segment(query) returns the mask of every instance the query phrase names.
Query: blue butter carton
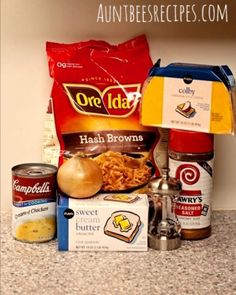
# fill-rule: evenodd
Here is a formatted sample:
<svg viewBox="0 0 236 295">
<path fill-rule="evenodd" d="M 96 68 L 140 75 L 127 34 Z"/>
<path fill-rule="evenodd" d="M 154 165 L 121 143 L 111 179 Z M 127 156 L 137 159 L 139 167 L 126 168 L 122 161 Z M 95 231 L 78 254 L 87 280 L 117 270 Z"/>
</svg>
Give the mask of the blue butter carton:
<svg viewBox="0 0 236 295">
<path fill-rule="evenodd" d="M 101 194 L 89 199 L 75 199 L 66 197 L 60 194 L 59 197 L 57 210 L 58 240 L 58 244 L 59 250 L 66 251 L 147 251 L 148 210 L 148 200 L 146 194 Z"/>
</svg>

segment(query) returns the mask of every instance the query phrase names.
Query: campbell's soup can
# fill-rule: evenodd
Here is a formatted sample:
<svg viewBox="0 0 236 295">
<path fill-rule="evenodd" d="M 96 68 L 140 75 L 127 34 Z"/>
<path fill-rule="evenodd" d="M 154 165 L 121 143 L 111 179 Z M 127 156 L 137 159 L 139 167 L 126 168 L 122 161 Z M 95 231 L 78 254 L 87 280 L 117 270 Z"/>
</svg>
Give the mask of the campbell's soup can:
<svg viewBox="0 0 236 295">
<path fill-rule="evenodd" d="M 36 242 L 45 242 L 54 238 L 56 233 L 56 179 L 57 167 L 46 164 L 28 163 L 30 164 L 23 164 L 12 167 L 12 194 L 13 198 L 12 211 L 12 232 L 15 239 L 25 242 L 33 243 Z"/>
</svg>

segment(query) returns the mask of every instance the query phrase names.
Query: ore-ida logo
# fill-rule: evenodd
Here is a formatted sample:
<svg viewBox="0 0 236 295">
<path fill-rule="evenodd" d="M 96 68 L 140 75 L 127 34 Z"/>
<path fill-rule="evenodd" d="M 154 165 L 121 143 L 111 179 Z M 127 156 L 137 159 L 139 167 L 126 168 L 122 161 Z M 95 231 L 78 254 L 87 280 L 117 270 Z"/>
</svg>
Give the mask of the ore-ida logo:
<svg viewBox="0 0 236 295">
<path fill-rule="evenodd" d="M 123 117 L 127 117 L 131 115 L 136 109 L 141 96 L 140 92 L 141 84 L 134 84 L 122 85 L 110 86 L 101 91 L 100 89 L 92 85 L 86 84 L 72 84 L 64 83 L 63 85 L 66 91 L 68 97 L 73 107 L 76 111 L 85 115 L 93 114 L 94 115 L 104 116 Z"/>
</svg>

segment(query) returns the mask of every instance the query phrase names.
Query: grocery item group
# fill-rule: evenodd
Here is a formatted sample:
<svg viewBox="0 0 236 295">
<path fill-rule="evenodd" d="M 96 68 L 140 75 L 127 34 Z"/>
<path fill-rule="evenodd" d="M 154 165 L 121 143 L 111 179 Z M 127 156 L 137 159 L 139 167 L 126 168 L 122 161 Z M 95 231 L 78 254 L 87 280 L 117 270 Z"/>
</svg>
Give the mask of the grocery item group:
<svg viewBox="0 0 236 295">
<path fill-rule="evenodd" d="M 13 237 L 22 242 L 45 242 L 57 237 L 59 250 L 84 251 L 147 251 L 150 226 L 150 220 L 158 220 L 157 224 L 151 223 L 156 235 L 169 235 L 168 230 L 164 233 L 159 225 L 174 223 L 176 218 L 182 227 L 176 229 L 183 239 L 201 239 L 211 236 L 211 205 L 214 147 L 214 134 L 234 134 L 235 124 L 235 81 L 232 73 L 227 66 L 216 66 L 180 63 L 173 63 L 165 67 L 160 67 L 160 59 L 154 66 L 149 55 L 149 49 L 146 37 L 142 35 L 118 45 L 111 45 L 104 41 L 89 41 L 70 44 L 47 42 L 46 47 L 50 75 L 53 80 L 53 84 L 46 117 L 43 144 L 43 163 L 32 163 L 17 165 L 12 168 L 13 212 Z M 176 184 L 180 191 L 172 192 L 168 215 L 164 212 L 162 191 L 153 192 L 149 183 L 162 178 L 163 168 L 168 168 L 164 180 Z"/>
</svg>

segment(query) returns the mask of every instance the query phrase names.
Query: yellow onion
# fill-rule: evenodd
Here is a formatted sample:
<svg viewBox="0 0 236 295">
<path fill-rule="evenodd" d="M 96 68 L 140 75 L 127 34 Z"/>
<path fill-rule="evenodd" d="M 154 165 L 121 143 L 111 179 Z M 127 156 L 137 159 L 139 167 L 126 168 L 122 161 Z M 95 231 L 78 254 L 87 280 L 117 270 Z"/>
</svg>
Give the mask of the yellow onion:
<svg viewBox="0 0 236 295">
<path fill-rule="evenodd" d="M 96 194 L 102 187 L 103 181 L 102 171 L 98 165 L 95 161 L 87 157 L 82 154 L 77 154 L 62 164 L 58 170 L 57 179 L 59 189 L 66 194 L 71 197 L 78 198 L 87 198 L 92 196 Z"/>
</svg>

